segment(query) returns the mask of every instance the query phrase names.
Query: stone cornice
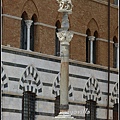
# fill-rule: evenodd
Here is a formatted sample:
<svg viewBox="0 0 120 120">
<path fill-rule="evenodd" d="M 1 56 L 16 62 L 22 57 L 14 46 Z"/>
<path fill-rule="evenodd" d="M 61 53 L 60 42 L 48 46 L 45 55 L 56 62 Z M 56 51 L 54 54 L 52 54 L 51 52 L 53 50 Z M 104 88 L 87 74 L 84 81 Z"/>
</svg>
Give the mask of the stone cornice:
<svg viewBox="0 0 120 120">
<path fill-rule="evenodd" d="M 22 52 L 28 54 L 34 55 L 41 56 L 54 59 L 59 60 L 61 60 L 60 57 L 55 56 L 53 55 L 49 55 L 37 52 L 29 51 L 17 48 L 13 47 L 9 47 L 4 45 L 1 45 L 1 52 L 2 50 L 2 49 L 11 50 L 17 52 Z M 76 64 L 80 64 L 86 66 L 98 68 L 106 70 L 108 70 L 108 67 L 106 66 L 104 66 L 96 64 L 92 64 L 80 61 L 75 60 L 71 60 L 71 59 L 68 61 Z M 110 71 L 117 72 L 118 72 L 118 69 L 116 68 L 110 68 Z"/>
<path fill-rule="evenodd" d="M 7 14 L 1 14 L 1 16 L 10 18 L 18 20 L 22 20 L 22 18 L 20 17 L 15 16 Z"/>
</svg>

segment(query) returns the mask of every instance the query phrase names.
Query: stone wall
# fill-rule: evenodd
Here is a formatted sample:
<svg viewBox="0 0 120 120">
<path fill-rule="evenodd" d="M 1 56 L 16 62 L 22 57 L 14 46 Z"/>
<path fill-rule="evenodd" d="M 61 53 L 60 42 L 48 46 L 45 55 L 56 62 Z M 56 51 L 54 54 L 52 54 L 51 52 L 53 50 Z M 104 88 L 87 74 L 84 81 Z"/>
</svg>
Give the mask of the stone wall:
<svg viewBox="0 0 120 120">
<path fill-rule="evenodd" d="M 10 47 L 2 46 L 2 67 L 4 72 L 2 72 L 2 84 L 3 86 L 2 91 L 3 89 L 2 98 L 2 114 L 3 120 L 21 120 L 22 112 L 22 101 L 23 91 L 20 87 L 20 85 L 25 86 L 26 83 L 23 85 L 22 82 L 25 79 L 24 74 L 30 75 L 29 74 L 29 73 L 33 67 L 33 73 L 34 73 L 32 77 L 33 81 L 35 80 L 33 79 L 40 80 L 40 85 L 37 89 L 41 88 L 43 92 L 37 92 L 36 107 L 36 119 L 46 120 L 47 119 L 51 120 L 54 119 L 54 103 L 56 95 L 52 94 L 52 91 L 57 88 L 55 88 L 54 83 L 56 82 L 56 78 L 59 76 L 60 68 L 60 57 L 53 56 L 51 55 L 47 55 L 40 53 L 36 52 L 32 52 L 15 48 Z M 107 80 L 108 78 L 107 67 L 103 67 L 99 65 L 96 65 L 78 61 L 72 60 L 70 58 L 69 67 L 69 78 L 71 87 L 70 91 L 73 95 L 69 98 L 69 112 L 77 119 L 84 119 L 86 115 L 82 113 L 85 107 L 86 101 L 83 97 L 85 91 L 85 87 L 87 88 L 89 84 L 86 84 L 88 83 L 90 78 L 96 79 L 95 80 L 94 84 L 96 84 L 97 88 L 95 88 L 98 92 L 98 88 L 100 90 L 100 94 L 97 96 L 102 99 L 101 100 L 97 100 L 97 118 L 103 120 L 107 118 L 107 108 L 106 110 L 107 102 L 107 93 L 108 95 L 107 88 L 108 83 Z M 118 81 L 118 71 L 115 69 L 111 68 L 110 73 L 110 119 L 112 119 L 113 115 L 112 113 L 113 109 L 113 104 L 111 101 L 112 97 L 111 94 L 115 85 Z M 37 78 L 35 77 L 36 75 L 37 73 Z M 9 85 L 4 85 L 7 83 Z M 35 87 L 33 84 L 33 89 Z M 29 87 L 32 86 L 32 85 L 29 85 Z M 6 77 L 3 76 L 6 75 Z M 22 79 L 23 76 L 23 80 Z"/>
</svg>

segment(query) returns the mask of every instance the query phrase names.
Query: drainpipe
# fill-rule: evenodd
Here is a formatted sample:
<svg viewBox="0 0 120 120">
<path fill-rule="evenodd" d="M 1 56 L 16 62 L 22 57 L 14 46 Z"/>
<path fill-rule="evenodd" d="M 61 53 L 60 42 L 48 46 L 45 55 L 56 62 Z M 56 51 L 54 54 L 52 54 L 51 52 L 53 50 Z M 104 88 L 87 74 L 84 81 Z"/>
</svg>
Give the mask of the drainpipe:
<svg viewBox="0 0 120 120">
<path fill-rule="evenodd" d="M 110 76 L 110 0 L 108 0 L 108 90 L 107 103 L 107 120 L 109 120 L 109 90 L 110 84 L 109 86 Z"/>
<path fill-rule="evenodd" d="M 2 103 L 3 105 L 2 98 L 2 79 L 1 81 L 1 93 L 0 91 L 1 97 L 0 95 L 1 99 L 0 97 L 1 107 L 1 120 L 2 120 Z M 3 15 L 2 10 L 2 0 L 1 1 L 1 14 L 2 12 L 1 17 L 1 41 L 2 39 L 2 16 L 3 18 L 2 13 Z M 2 42 L 1 43 L 2 45 Z"/>
</svg>

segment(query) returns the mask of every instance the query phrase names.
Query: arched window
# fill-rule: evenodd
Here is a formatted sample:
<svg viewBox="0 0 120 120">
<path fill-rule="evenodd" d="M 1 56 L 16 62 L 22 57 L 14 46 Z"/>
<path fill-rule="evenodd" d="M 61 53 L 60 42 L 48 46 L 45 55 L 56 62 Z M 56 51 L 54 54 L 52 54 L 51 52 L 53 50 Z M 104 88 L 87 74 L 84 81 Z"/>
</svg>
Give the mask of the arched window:
<svg viewBox="0 0 120 120">
<path fill-rule="evenodd" d="M 37 20 L 37 16 L 34 14 L 31 19 L 33 21 L 31 26 L 30 29 L 30 50 L 34 51 L 34 41 L 36 36 L 35 35 L 35 28 L 34 24 Z"/>
<path fill-rule="evenodd" d="M 85 106 L 86 110 L 84 111 L 86 111 L 85 116 L 85 120 L 96 120 L 96 106 L 97 102 L 101 100 L 101 93 L 98 83 L 97 79 L 93 77 L 90 77 L 87 82 L 86 81 L 85 88 L 83 90 L 83 97 L 86 101 L 86 105 Z"/>
<path fill-rule="evenodd" d="M 114 4 L 117 5 L 118 5 L 118 0 L 114 0 Z"/>
<path fill-rule="evenodd" d="M 22 120 L 35 120 L 35 100 L 36 96 L 35 93 L 33 93 L 29 91 L 25 91 L 24 93 L 23 91 L 22 105 Z"/>
<path fill-rule="evenodd" d="M 117 68 L 117 48 L 118 50 L 117 46 L 118 48 L 117 43 L 118 43 L 117 40 L 116 36 L 114 36 L 113 41 L 114 41 L 113 48 L 113 67 L 116 68 Z"/>
<path fill-rule="evenodd" d="M 87 100 L 86 103 L 85 109 L 86 108 L 85 120 L 96 120 L 96 101 L 91 100 Z"/>
<path fill-rule="evenodd" d="M 56 26 L 55 35 L 55 54 L 56 56 L 60 56 L 60 42 L 58 38 L 56 33 L 59 31 L 57 30 L 61 28 L 61 24 L 59 20 L 58 19 L 55 25 Z"/>
<path fill-rule="evenodd" d="M 88 28 L 86 32 L 87 35 L 86 40 L 86 62 L 90 62 L 90 42 L 88 36 L 91 36 L 91 32 L 89 28 Z"/>
<path fill-rule="evenodd" d="M 20 46 L 21 49 L 25 49 L 26 51 L 27 47 L 27 27 L 25 21 L 26 19 L 27 21 L 28 16 L 27 18 L 27 13 L 24 11 L 21 17 L 22 18 L 21 23 L 21 33 Z"/>
<path fill-rule="evenodd" d="M 93 42 L 93 63 L 96 64 L 97 51 L 97 43 L 96 38 L 98 38 L 98 32 L 96 31 L 94 32 L 95 40 Z"/>
<path fill-rule="evenodd" d="M 58 116 L 60 111 L 60 95 L 58 96 L 56 96 L 55 101 L 55 105 L 54 108 L 55 106 L 54 110 L 55 116 Z"/>
</svg>

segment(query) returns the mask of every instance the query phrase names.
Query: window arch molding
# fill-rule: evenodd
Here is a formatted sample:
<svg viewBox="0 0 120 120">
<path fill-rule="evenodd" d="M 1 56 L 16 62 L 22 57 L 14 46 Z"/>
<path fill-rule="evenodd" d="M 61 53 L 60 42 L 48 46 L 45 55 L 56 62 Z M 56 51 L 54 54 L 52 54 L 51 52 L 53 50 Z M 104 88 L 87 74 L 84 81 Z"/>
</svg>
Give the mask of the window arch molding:
<svg viewBox="0 0 120 120">
<path fill-rule="evenodd" d="M 115 104 L 118 103 L 118 97 L 119 99 L 118 94 L 118 83 L 116 83 L 113 88 L 112 90 L 111 97 L 111 102 Z"/>
<path fill-rule="evenodd" d="M 9 80 L 7 75 L 6 72 L 5 68 L 4 67 L 3 63 L 1 63 L 1 89 L 4 90 L 7 88 L 8 90 L 8 84 Z"/>
<path fill-rule="evenodd" d="M 32 66 L 34 65 L 31 65 L 27 66 L 27 67 L 23 73 L 20 79 L 19 84 L 19 89 L 23 91 L 30 91 L 34 93 L 36 93 L 36 95 L 40 94 L 42 91 L 42 87 L 43 85 L 40 79 L 37 69 L 34 67 Z"/>
<path fill-rule="evenodd" d="M 55 77 L 52 88 L 52 94 L 56 95 L 54 96 L 59 96 L 60 94 L 60 71 L 56 77 Z M 69 97 L 73 97 L 73 88 L 69 80 L 68 93 L 69 93 Z"/>
<path fill-rule="evenodd" d="M 83 90 L 83 98 L 87 101 L 88 100 L 92 100 L 98 102 L 96 101 L 101 101 L 101 93 L 98 83 L 97 79 L 93 77 L 90 77 L 87 81 Z M 92 86 L 91 87 L 91 85 L 92 85 Z"/>
</svg>

